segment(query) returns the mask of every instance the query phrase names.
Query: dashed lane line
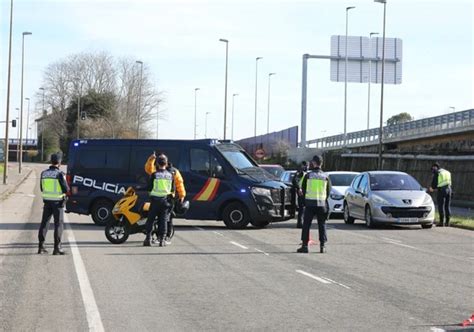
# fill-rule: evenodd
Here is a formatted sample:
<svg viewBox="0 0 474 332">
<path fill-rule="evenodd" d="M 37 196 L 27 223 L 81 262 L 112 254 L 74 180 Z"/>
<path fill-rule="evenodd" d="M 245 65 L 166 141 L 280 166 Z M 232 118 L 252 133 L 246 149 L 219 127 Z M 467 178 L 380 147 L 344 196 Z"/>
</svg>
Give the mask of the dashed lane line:
<svg viewBox="0 0 474 332">
<path fill-rule="evenodd" d="M 69 241 L 75 268 L 78 279 L 86 315 L 89 331 L 98 332 L 103 332 L 104 328 L 102 322 L 101 317 L 87 273 L 87 272 L 78 247 L 76 241 L 73 231 L 69 224 L 69 220 L 65 214 L 64 218 L 67 230 L 68 230 L 68 241 Z"/>
<path fill-rule="evenodd" d="M 255 250 L 259 252 L 265 254 L 263 255 L 269 256 L 270 254 L 266 252 L 256 248 L 254 248 Z"/>
<path fill-rule="evenodd" d="M 331 284 L 331 282 L 329 280 L 325 279 L 322 278 L 314 275 L 310 273 L 300 270 L 296 270 L 296 272 L 303 275 L 318 281 L 324 284 Z"/>
<path fill-rule="evenodd" d="M 236 242 L 232 241 L 229 242 L 234 245 L 243 249 L 247 249 L 249 248 L 245 246 Z"/>
</svg>

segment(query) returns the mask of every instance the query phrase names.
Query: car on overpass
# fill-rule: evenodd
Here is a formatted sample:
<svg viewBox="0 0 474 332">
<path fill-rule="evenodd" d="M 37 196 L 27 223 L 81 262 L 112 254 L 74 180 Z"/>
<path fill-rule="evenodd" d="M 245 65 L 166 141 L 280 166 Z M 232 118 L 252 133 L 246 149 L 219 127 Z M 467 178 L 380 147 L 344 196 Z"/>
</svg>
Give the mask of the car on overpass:
<svg viewBox="0 0 474 332">
<path fill-rule="evenodd" d="M 431 228 L 434 222 L 435 212 L 435 208 L 431 196 L 427 194 L 425 189 L 420 185 L 416 179 L 406 173 L 393 171 L 372 171 L 362 173 L 355 177 L 345 194 L 344 205 L 344 220 L 346 224 L 353 224 L 356 219 L 360 219 L 365 220 L 367 227 L 372 228 L 379 224 L 387 224 L 406 225 L 421 224 L 422 228 Z"/>
</svg>

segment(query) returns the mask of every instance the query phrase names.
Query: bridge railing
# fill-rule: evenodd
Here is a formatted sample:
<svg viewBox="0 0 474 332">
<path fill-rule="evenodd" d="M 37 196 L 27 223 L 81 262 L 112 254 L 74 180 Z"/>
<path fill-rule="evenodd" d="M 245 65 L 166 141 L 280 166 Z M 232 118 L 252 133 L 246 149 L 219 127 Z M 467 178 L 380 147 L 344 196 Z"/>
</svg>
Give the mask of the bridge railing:
<svg viewBox="0 0 474 332">
<path fill-rule="evenodd" d="M 474 109 L 462 111 L 403 123 L 383 127 L 383 142 L 390 142 L 417 137 L 427 137 L 445 133 L 469 130 L 470 128 L 474 129 Z M 308 142 L 308 146 L 323 149 L 332 149 L 346 146 L 350 147 L 374 144 L 379 140 L 379 128 L 373 128 L 371 129 L 347 133 L 346 142 L 343 134 L 336 135 L 310 140 Z"/>
</svg>

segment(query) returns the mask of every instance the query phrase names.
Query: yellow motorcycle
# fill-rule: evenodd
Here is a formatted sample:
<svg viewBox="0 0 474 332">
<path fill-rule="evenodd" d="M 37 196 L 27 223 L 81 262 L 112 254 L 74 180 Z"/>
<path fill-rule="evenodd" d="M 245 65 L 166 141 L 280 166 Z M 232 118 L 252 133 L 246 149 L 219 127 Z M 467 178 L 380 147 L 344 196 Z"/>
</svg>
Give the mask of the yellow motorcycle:
<svg viewBox="0 0 474 332">
<path fill-rule="evenodd" d="M 131 234 L 141 233 L 146 234 L 146 222 L 150 205 L 150 202 L 139 203 L 138 196 L 135 190 L 131 187 L 129 187 L 122 198 L 116 203 L 112 210 L 112 213 L 115 219 L 108 223 L 105 228 L 105 236 L 112 244 L 121 244 L 125 242 Z M 153 232 L 155 237 L 157 233 L 157 226 L 155 222 Z M 174 234 L 174 227 L 171 233 L 171 238 Z"/>
</svg>

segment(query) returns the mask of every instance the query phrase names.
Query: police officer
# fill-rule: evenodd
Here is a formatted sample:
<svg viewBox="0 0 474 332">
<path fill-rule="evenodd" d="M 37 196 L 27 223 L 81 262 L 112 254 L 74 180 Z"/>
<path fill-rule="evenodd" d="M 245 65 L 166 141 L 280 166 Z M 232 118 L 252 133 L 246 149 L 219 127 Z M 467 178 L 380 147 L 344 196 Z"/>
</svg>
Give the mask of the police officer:
<svg viewBox="0 0 474 332">
<path fill-rule="evenodd" d="M 41 173 L 40 187 L 44 204 L 42 218 L 38 234 L 39 245 L 38 250 L 38 254 L 46 254 L 48 250 L 44 247 L 44 243 L 48 230 L 49 222 L 52 215 L 54 220 L 54 246 L 53 255 L 64 255 L 65 253 L 61 246 L 61 238 L 63 229 L 64 215 L 64 205 L 66 194 L 69 189 L 64 177 L 64 173 L 59 170 L 61 163 L 61 157 L 57 154 L 53 154 L 51 157 L 51 166 L 46 170 Z"/>
<path fill-rule="evenodd" d="M 302 228 L 303 223 L 304 207 L 304 196 L 303 196 L 301 191 L 300 190 L 300 183 L 304 176 L 307 172 L 308 170 L 308 166 L 306 161 L 303 161 L 300 166 L 300 168 L 297 172 L 293 178 L 292 183 L 297 195 L 298 212 L 297 217 L 297 222 L 296 227 L 298 228 Z"/>
<path fill-rule="evenodd" d="M 449 226 L 451 212 L 450 207 L 452 192 L 451 183 L 452 185 L 451 177 L 451 173 L 444 169 L 440 168 L 439 163 L 434 163 L 431 168 L 433 175 L 432 183 L 429 189 L 430 192 L 434 192 L 434 190 L 437 190 L 437 199 L 438 209 L 440 220 L 438 226 L 441 227 L 445 226 Z"/>
<path fill-rule="evenodd" d="M 173 175 L 167 170 L 168 160 L 165 154 L 159 154 L 156 160 L 156 166 L 157 170 L 151 174 L 149 181 L 148 188 L 151 200 L 146 225 L 146 237 L 143 244 L 145 246 L 151 246 L 152 231 L 154 226 L 155 218 L 158 218 L 158 232 L 159 246 L 161 247 L 166 246 L 165 238 L 167 222 L 170 214 L 172 205 L 171 202 L 174 184 Z"/>
<path fill-rule="evenodd" d="M 170 161 L 167 166 L 167 170 L 173 175 L 174 189 L 176 189 L 172 194 L 173 197 L 171 210 L 172 212 L 175 204 L 183 203 L 184 199 L 186 195 L 186 191 L 184 185 L 184 181 L 181 174 L 177 168 L 176 169 Z M 171 244 L 171 240 L 173 229 L 173 213 L 169 213 L 169 218 L 167 222 L 167 230 L 165 240 L 166 244 Z"/>
<path fill-rule="evenodd" d="M 326 229 L 326 220 L 328 216 L 328 199 L 330 191 L 330 184 L 328 175 L 323 172 L 321 168 L 323 161 L 321 156 L 315 155 L 311 161 L 311 170 L 309 173 L 305 174 L 301 182 L 301 187 L 300 192 L 304 198 L 305 207 L 302 234 L 301 238 L 302 242 L 302 246 L 296 250 L 299 253 L 308 253 L 308 246 L 310 229 L 314 216 L 316 216 L 318 222 L 320 249 L 320 253 L 325 253 L 326 251 L 325 243 L 327 242 Z"/>
</svg>

